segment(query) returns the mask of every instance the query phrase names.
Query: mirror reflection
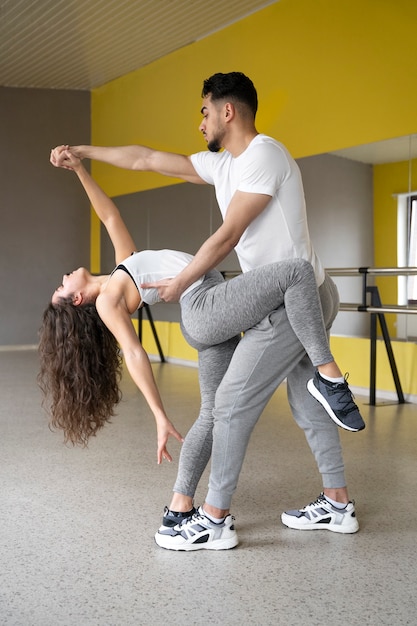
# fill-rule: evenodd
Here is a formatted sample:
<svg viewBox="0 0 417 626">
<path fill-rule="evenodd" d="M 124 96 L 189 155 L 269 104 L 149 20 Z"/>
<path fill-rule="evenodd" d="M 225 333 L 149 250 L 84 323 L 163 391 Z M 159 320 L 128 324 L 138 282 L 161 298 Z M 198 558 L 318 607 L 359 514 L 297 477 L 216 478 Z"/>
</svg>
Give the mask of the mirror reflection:
<svg viewBox="0 0 417 626">
<path fill-rule="evenodd" d="M 298 160 L 304 178 L 310 228 L 315 246 L 326 267 L 417 267 L 417 134 L 347 148 L 323 155 Z M 417 277 L 379 277 L 374 280 L 380 292 L 382 303 L 386 305 L 417 305 Z M 333 328 L 333 333 L 361 336 L 369 336 L 369 318 L 367 314 L 341 312 Z M 390 334 L 393 339 L 413 340 L 417 338 L 417 315 L 391 314 L 386 316 Z M 344 278 L 334 278 L 339 289 L 342 302 L 362 302 L 361 278 Z M 330 229 L 323 229 L 323 219 L 329 222 Z M 325 230 L 332 232 L 332 238 L 326 237 Z"/>
</svg>

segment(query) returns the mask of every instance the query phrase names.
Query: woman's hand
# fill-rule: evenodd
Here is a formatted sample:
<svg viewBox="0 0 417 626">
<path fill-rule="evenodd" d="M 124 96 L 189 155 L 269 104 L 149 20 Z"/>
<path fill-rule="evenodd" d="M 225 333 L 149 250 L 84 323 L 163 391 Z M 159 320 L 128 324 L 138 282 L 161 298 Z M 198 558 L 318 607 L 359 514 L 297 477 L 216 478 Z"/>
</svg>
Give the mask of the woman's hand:
<svg viewBox="0 0 417 626">
<path fill-rule="evenodd" d="M 171 462 L 172 458 L 167 449 L 166 445 L 170 436 L 174 436 L 181 444 L 184 440 L 180 433 L 175 429 L 173 425 L 167 418 L 162 419 L 157 422 L 157 460 L 158 464 L 161 464 L 163 459 Z"/>
</svg>

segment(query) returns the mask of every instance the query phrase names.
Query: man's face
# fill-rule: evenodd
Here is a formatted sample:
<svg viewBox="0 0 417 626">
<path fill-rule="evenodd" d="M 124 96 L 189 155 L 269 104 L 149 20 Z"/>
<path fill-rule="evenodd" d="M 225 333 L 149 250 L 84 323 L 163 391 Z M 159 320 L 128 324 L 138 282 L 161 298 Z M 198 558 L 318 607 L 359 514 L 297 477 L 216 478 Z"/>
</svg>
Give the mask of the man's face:
<svg viewBox="0 0 417 626">
<path fill-rule="evenodd" d="M 220 102 L 213 103 L 209 94 L 203 100 L 203 104 L 201 111 L 203 119 L 199 127 L 199 129 L 203 134 L 207 142 L 208 149 L 213 152 L 218 152 L 223 146 L 223 141 L 225 134 L 225 125 L 223 119 L 223 111 L 224 105 Z"/>
</svg>

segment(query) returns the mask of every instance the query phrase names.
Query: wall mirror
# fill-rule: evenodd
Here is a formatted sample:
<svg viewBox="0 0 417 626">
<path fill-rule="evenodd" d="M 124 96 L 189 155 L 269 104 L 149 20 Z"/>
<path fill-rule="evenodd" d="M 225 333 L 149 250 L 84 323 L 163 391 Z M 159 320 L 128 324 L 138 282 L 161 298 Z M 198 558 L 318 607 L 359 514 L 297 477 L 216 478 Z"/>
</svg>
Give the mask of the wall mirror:
<svg viewBox="0 0 417 626">
<path fill-rule="evenodd" d="M 373 167 L 373 201 L 376 220 L 386 220 L 395 225 L 386 244 L 396 246 L 396 261 L 393 267 L 417 268 L 417 133 L 373 143 L 348 148 L 334 152 L 331 154 Z M 396 301 L 392 300 L 389 304 L 417 307 L 417 276 L 410 275 L 386 279 L 397 283 Z M 396 339 L 417 340 L 417 314 L 398 314 L 394 324 Z M 392 219 L 393 210 L 395 214 L 395 223 Z M 381 236 L 378 231 L 375 236 Z"/>
</svg>

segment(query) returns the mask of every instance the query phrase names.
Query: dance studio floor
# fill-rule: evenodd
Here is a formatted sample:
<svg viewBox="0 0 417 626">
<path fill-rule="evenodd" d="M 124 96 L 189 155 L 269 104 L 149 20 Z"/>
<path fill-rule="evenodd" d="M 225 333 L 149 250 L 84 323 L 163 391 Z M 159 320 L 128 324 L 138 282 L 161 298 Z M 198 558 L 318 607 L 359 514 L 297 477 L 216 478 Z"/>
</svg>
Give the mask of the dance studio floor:
<svg viewBox="0 0 417 626">
<path fill-rule="evenodd" d="M 241 545 L 230 551 L 169 552 L 157 547 L 152 538 L 160 522 L 163 506 L 169 502 L 180 445 L 175 441 L 169 446 L 175 462 L 157 467 L 155 427 L 148 409 L 126 373 L 123 383 L 124 398 L 114 419 L 86 449 L 64 447 L 61 434 L 49 432 L 36 382 L 37 356 L 35 350 L 0 352 L 0 433 L 1 493 L 0 520 L 0 625 L 7 626 L 161 626 L 171 625 L 278 626 L 337 624 L 402 626 L 417 624 L 417 495 L 417 404 L 369 406 L 367 397 L 357 398 L 367 424 L 366 430 L 356 434 L 341 432 L 350 496 L 355 499 L 360 531 L 354 535 L 339 535 L 326 531 L 305 532 L 286 529 L 279 520 L 282 510 L 306 505 L 320 494 L 321 483 L 303 435 L 291 418 L 284 386 L 275 394 L 253 434 L 232 509 Z M 184 435 L 196 416 L 199 399 L 197 369 L 178 365 L 154 363 L 153 367 L 168 413 Z M 203 499 L 208 481 L 205 475 L 195 501 L 199 505 Z"/>
</svg>

